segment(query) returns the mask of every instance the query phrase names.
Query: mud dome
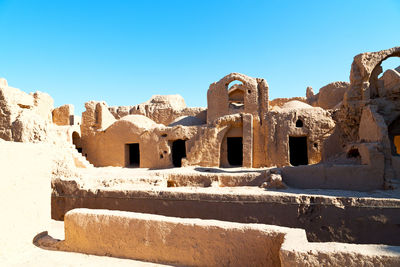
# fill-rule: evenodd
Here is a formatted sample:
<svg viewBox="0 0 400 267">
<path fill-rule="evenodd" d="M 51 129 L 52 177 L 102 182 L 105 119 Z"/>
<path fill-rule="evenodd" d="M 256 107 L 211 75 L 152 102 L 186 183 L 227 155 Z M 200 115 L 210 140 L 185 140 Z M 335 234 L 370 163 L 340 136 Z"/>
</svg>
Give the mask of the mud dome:
<svg viewBox="0 0 400 267">
<path fill-rule="evenodd" d="M 306 88 L 306 97 L 284 98 L 269 100 L 269 87 L 266 79 L 250 77 L 239 73 L 232 73 L 209 85 L 207 93 L 207 108 L 188 108 L 180 95 L 157 95 L 140 105 L 110 107 L 103 101 L 88 101 L 81 117 L 74 115 L 74 107 L 69 104 L 54 108 L 52 98 L 45 93 L 37 92 L 28 94 L 10 86 L 5 79 L 0 79 L 0 148 L 2 177 L 8 185 L 19 186 L 32 193 L 20 197 L 26 205 L 26 214 L 34 225 L 12 240 L 17 252 L 20 239 L 31 255 L 36 255 L 32 243 L 43 249 L 71 251 L 181 265 L 198 265 L 254 262 L 273 266 L 362 265 L 398 266 L 400 262 L 399 236 L 400 206 L 400 67 L 382 72 L 381 63 L 389 57 L 400 57 L 400 46 L 385 50 L 358 54 L 352 63 L 349 82 L 339 81 L 331 82 L 315 93 L 311 87 Z M 52 222 L 49 218 L 65 220 L 65 241 L 37 229 Z M 22 207 L 5 199 L 10 206 L 6 211 L 10 224 L 23 228 L 19 218 L 13 211 Z M 125 238 L 130 231 L 128 225 L 135 225 L 135 242 Z M 139 254 L 133 249 L 137 241 L 146 248 Z M 223 256 L 210 253 L 212 247 L 226 251 Z M 240 247 L 246 241 L 250 242 L 250 252 Z M 102 230 L 109 232 L 117 229 L 117 235 L 102 235 Z M 30 164 L 26 164 L 27 157 L 36 157 Z M 35 186 L 35 179 L 40 179 L 40 189 Z M 197 233 L 199 238 L 190 238 L 189 233 Z M 220 237 L 215 244 L 209 236 Z M 15 263 L 11 257 L 6 263 Z M 5 247 L 8 241 L 0 240 Z M 35 213 L 41 220 L 34 220 Z M 199 250 L 187 250 L 196 246 Z M 49 208 L 51 193 L 51 215 Z"/>
</svg>

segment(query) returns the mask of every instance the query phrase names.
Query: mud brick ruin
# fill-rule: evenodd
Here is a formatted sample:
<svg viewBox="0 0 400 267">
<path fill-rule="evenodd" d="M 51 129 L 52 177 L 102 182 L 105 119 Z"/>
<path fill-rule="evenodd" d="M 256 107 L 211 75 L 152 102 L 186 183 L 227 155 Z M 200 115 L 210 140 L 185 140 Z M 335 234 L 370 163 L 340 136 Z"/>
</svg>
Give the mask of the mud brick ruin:
<svg viewBox="0 0 400 267">
<path fill-rule="evenodd" d="M 207 93 L 207 108 L 188 108 L 180 95 L 156 95 L 146 102 L 132 106 L 108 106 L 104 101 L 88 101 L 81 117 L 74 115 L 74 108 L 71 104 L 55 108 L 49 94 L 39 92 L 28 94 L 10 86 L 5 79 L 0 79 L 0 161 L 4 162 L 2 178 L 8 186 L 18 191 L 19 186 L 29 185 L 37 200 L 23 208 L 36 226 L 25 230 L 26 238 L 34 238 L 34 244 L 48 254 L 55 250 L 108 256 L 161 263 L 194 266 L 367 266 L 400 266 L 400 67 L 382 72 L 381 62 L 391 57 L 400 57 L 400 46 L 389 49 L 356 55 L 351 66 L 350 82 L 332 82 L 321 88 L 316 95 L 309 86 L 304 97 L 269 99 L 269 87 L 266 79 L 250 77 L 239 73 L 231 73 L 209 86 Z M 65 241 L 39 229 L 50 222 L 50 217 L 65 226 Z M 18 166 L 25 166 L 29 174 L 24 176 Z M 5 188 L 3 194 L 11 198 L 14 194 Z M 10 182 L 19 177 L 30 177 L 18 182 Z"/>
</svg>

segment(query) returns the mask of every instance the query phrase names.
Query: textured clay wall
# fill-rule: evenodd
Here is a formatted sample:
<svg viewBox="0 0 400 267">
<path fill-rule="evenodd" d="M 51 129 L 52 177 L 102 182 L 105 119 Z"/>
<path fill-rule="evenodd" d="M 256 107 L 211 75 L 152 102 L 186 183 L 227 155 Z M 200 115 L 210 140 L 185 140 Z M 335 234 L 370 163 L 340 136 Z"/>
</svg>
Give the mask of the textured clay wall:
<svg viewBox="0 0 400 267">
<path fill-rule="evenodd" d="M 65 218 L 65 239 L 63 246 L 69 250 L 91 254 L 138 259 L 155 262 L 191 266 L 280 266 L 279 253 L 280 246 L 287 230 L 279 227 L 262 225 L 244 225 L 226 222 L 174 218 L 154 215 L 116 211 L 78 209 L 67 214 Z"/>
<path fill-rule="evenodd" d="M 353 197 L 308 196 L 300 194 L 288 194 L 282 195 L 262 193 L 246 193 L 228 189 L 214 190 L 210 188 L 197 189 L 195 193 L 187 188 L 168 188 L 156 190 L 133 190 L 83 189 L 74 181 L 53 181 L 52 206 L 52 219 L 62 220 L 66 212 L 75 208 L 106 209 L 139 212 L 186 218 L 198 218 L 247 223 L 261 223 L 300 228 L 305 229 L 309 240 L 315 242 L 326 242 L 330 241 L 400 245 L 400 240 L 396 237 L 400 235 L 398 207 L 400 202 L 395 199 L 380 199 Z"/>
<path fill-rule="evenodd" d="M 400 251 L 398 247 L 379 245 L 363 245 L 336 243 L 308 243 L 303 230 L 280 227 L 262 224 L 242 224 L 211 220 L 185 219 L 138 213 L 103 210 L 76 209 L 66 214 L 65 223 L 65 241 L 58 242 L 52 245 L 56 249 L 92 254 L 137 259 L 154 262 L 190 266 L 321 266 L 398 266 L 400 262 Z"/>
<path fill-rule="evenodd" d="M 271 166 L 275 165 L 280 166 L 285 166 L 290 165 L 289 142 L 289 136 L 298 137 L 307 137 L 307 151 L 309 164 L 313 164 L 318 163 L 321 159 L 321 148 L 324 141 L 332 132 L 335 126 L 334 122 L 331 118 L 330 114 L 320 108 L 307 108 L 303 109 L 283 109 L 279 111 L 272 111 L 267 114 L 266 123 L 267 132 L 265 137 L 267 141 L 267 166 Z M 302 125 L 301 127 L 296 127 L 296 122 L 301 119 Z"/>
<path fill-rule="evenodd" d="M 108 108 L 104 102 L 93 101 L 86 103 L 86 110 L 83 114 L 82 133 L 83 154 L 96 166 L 127 166 L 126 145 L 130 143 L 139 143 L 141 160 L 140 167 L 159 168 L 172 167 L 171 150 L 172 141 L 180 139 L 186 141 L 186 157 L 183 161 L 183 165 L 198 165 L 208 167 L 229 167 L 227 148 L 227 138 L 234 137 L 242 137 L 243 145 L 243 167 L 284 166 L 290 164 L 289 145 L 289 136 L 298 137 L 307 137 L 308 164 L 318 163 L 321 159 L 322 142 L 331 134 L 334 124 L 330 113 L 319 108 L 313 108 L 301 102 L 310 108 L 284 107 L 291 102 L 287 102 L 282 108 L 268 112 L 268 85 L 265 80 L 251 77 L 237 73 L 233 73 L 226 76 L 219 81 L 210 85 L 208 97 L 207 124 L 203 124 L 201 119 L 194 117 L 179 118 L 168 127 L 162 124 L 158 124 L 145 116 L 137 115 L 127 115 L 116 121 L 110 110 L 119 116 L 123 113 L 120 109 Z M 155 96 L 147 102 L 136 106 L 130 113 L 142 113 L 164 124 L 170 120 L 170 113 L 164 111 L 182 111 L 187 109 L 181 96 Z M 241 84 L 235 84 L 229 89 L 229 83 L 240 80 Z M 301 120 L 303 127 L 296 126 L 296 120 Z M 167 137 L 171 133 L 175 138 Z"/>
<path fill-rule="evenodd" d="M 89 133 L 81 141 L 84 145 L 83 153 L 91 163 L 97 166 L 115 166 L 124 167 L 129 166 L 129 144 L 139 144 L 140 158 L 140 168 L 166 168 L 173 167 L 172 160 L 173 151 L 172 150 L 173 142 L 177 140 L 187 140 L 193 138 L 198 133 L 201 126 L 194 126 L 180 127 L 182 126 L 167 127 L 161 124 L 157 124 L 148 118 L 141 115 L 128 115 L 117 121 L 107 128 L 103 129 L 93 130 L 93 128 L 88 128 Z M 186 154 L 188 154 L 191 148 L 189 142 L 186 142 Z M 87 125 L 83 125 L 84 130 Z"/>
</svg>

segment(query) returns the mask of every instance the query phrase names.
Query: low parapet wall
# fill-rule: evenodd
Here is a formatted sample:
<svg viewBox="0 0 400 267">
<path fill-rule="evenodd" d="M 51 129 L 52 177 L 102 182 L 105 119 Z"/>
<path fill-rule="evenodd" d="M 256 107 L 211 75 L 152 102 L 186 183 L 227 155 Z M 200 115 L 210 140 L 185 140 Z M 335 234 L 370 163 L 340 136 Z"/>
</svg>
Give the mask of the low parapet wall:
<svg viewBox="0 0 400 267">
<path fill-rule="evenodd" d="M 308 243 L 304 230 L 260 224 L 244 224 L 212 220 L 186 219 L 138 213 L 106 210 L 74 209 L 65 215 L 65 240 L 52 245 L 58 249 L 83 253 L 144 260 L 153 262 L 192 266 L 320 266 L 400 266 L 400 247 L 380 245 L 359 245 L 339 243 Z"/>
<path fill-rule="evenodd" d="M 281 267 L 289 267 L 332 266 L 380 266 L 391 267 L 400 266 L 400 247 L 376 245 L 364 245 L 341 243 L 300 243 L 292 242 L 291 236 L 287 235 L 287 238 L 282 245 L 280 252 Z"/>
<path fill-rule="evenodd" d="M 160 188 L 162 187 L 129 189 L 113 188 L 85 188 L 76 181 L 53 180 L 52 207 L 52 219 L 63 220 L 65 212 L 77 208 L 104 209 L 146 213 L 185 218 L 192 218 L 211 219 L 243 223 L 259 223 L 306 229 L 308 240 L 315 242 L 342 242 L 372 244 L 400 245 L 400 227 L 400 215 L 399 211 L 400 200 L 395 198 L 371 198 L 369 194 L 353 193 L 353 197 L 345 196 L 330 196 L 297 194 L 285 193 L 281 191 L 275 192 L 262 189 L 249 187 L 243 188 L 226 188 L 222 187 L 212 188 Z"/>
<path fill-rule="evenodd" d="M 369 191 L 383 189 L 384 182 L 383 175 L 383 169 L 376 168 L 375 169 L 367 165 L 339 165 L 318 164 L 314 165 L 307 165 L 294 167 L 292 166 L 282 167 L 282 176 L 283 180 L 288 186 L 305 189 L 335 189 L 344 190 L 365 191 Z"/>
<path fill-rule="evenodd" d="M 193 266 L 280 266 L 279 251 L 285 235 L 289 232 L 305 235 L 303 231 L 296 229 L 287 229 L 275 226 L 235 223 L 211 220 L 186 219 L 147 214 L 104 210 L 76 209 L 67 213 L 65 217 L 65 240 L 63 246 L 67 250 L 92 254 L 137 259 L 154 262 Z"/>
</svg>

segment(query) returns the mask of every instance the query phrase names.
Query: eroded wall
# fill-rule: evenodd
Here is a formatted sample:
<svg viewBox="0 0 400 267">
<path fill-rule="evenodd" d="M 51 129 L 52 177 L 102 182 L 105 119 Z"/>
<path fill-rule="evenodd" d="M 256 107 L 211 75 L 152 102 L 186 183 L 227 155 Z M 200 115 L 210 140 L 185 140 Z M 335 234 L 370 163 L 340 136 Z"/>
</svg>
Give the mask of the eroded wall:
<svg viewBox="0 0 400 267">
<path fill-rule="evenodd" d="M 50 125 L 52 122 L 53 99 L 46 93 L 38 92 L 28 94 L 18 89 L 9 86 L 4 78 L 0 86 L 0 138 L 8 141 L 27 142 L 36 142 L 45 141 L 50 138 Z"/>
<path fill-rule="evenodd" d="M 125 116 L 130 115 L 142 115 L 147 117 L 159 124 L 169 125 L 179 118 L 189 116 L 197 118 L 200 122 L 200 124 L 205 124 L 206 122 L 207 111 L 206 108 L 194 107 L 187 107 L 183 98 L 179 95 L 157 95 L 152 97 L 149 101 L 133 106 L 123 106 L 109 107 L 110 112 L 111 112 L 117 120 Z"/>
</svg>

